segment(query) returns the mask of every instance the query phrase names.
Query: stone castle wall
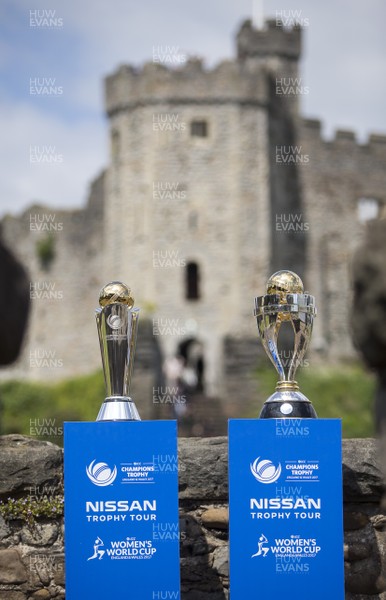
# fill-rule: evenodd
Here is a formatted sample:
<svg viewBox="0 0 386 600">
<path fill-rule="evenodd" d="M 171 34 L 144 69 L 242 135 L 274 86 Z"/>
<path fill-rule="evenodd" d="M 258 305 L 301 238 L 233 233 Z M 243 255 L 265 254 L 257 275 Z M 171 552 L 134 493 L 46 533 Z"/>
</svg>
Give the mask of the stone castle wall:
<svg viewBox="0 0 386 600">
<path fill-rule="evenodd" d="M 227 600 L 229 595 L 228 535 L 227 438 L 179 439 L 179 483 L 181 582 L 182 600 Z M 344 546 L 346 600 L 386 600 L 386 518 L 380 506 L 383 490 L 381 468 L 378 457 L 378 449 L 374 439 L 343 440 Z M 5 520 L 0 515 L 0 600 L 65 600 L 63 525 L 62 518 L 38 518 L 32 530 L 19 520 Z M 20 436 L 11 435 L 0 437 L 0 499 L 46 496 L 48 500 L 60 489 L 62 473 L 62 450 L 49 442 L 41 442 Z"/>
<path fill-rule="evenodd" d="M 386 136 L 371 135 L 366 143 L 358 144 L 352 131 L 338 131 L 331 142 L 324 141 L 320 134 L 320 121 L 301 121 L 299 141 L 304 153 L 309 154 L 309 163 L 300 169 L 303 192 L 304 221 L 310 226 L 307 235 L 307 285 L 318 300 L 319 314 L 315 324 L 315 341 L 324 347 L 325 352 L 332 358 L 352 355 L 352 346 L 349 325 L 352 285 L 351 262 L 356 249 L 360 245 L 366 226 L 358 220 L 358 201 L 362 198 L 373 198 L 386 207 L 386 172 L 383 167 L 386 163 Z"/>
<path fill-rule="evenodd" d="M 354 356 L 347 317 L 351 300 L 350 259 L 366 227 L 357 218 L 357 200 L 362 197 L 374 198 L 384 205 L 386 144 L 383 136 L 371 136 L 367 144 L 357 144 L 352 132 L 338 132 L 334 142 L 322 140 L 319 121 L 302 120 L 299 113 L 299 94 L 278 94 L 277 86 L 283 77 L 292 81 L 299 76 L 298 63 L 301 51 L 301 29 L 286 30 L 271 22 L 261 32 L 246 21 L 237 35 L 237 58 L 207 70 L 200 60 L 191 60 L 177 70 L 149 62 L 139 69 L 124 65 L 106 79 L 106 110 L 110 120 L 111 160 L 104 174 L 93 183 L 87 208 L 77 211 L 58 211 L 34 206 L 19 217 L 6 217 L 2 224 L 3 238 L 30 270 L 31 285 L 41 291 L 40 300 L 34 295 L 29 330 L 21 360 L 3 374 L 34 379 L 58 379 L 100 368 L 100 360 L 93 315 L 99 290 L 108 281 L 119 278 L 131 285 L 142 316 L 151 320 L 162 357 L 175 353 L 181 341 L 193 336 L 203 344 L 207 392 L 229 399 L 229 389 L 237 389 L 242 396 L 253 394 L 252 365 L 248 357 L 256 331 L 253 315 L 253 296 L 262 294 L 269 274 L 280 268 L 291 268 L 304 277 L 306 289 L 316 296 L 318 310 L 312 347 L 329 360 Z M 185 299 L 186 264 L 191 261 L 200 267 L 200 300 Z M 55 255 L 49 267 L 41 268 L 35 244 L 52 233 Z M 192 121 L 206 121 L 208 136 L 191 136 Z M 279 157 L 288 155 L 300 161 L 284 164 Z M 226 354 L 237 347 L 235 361 Z M 244 373 L 238 374 L 232 365 L 237 362 Z M 289 218 L 289 230 L 280 227 Z M 137 361 L 136 375 L 143 374 Z M 37 231 L 33 224 L 47 227 Z"/>
<path fill-rule="evenodd" d="M 21 356 L 14 367 L 1 370 L 3 375 L 34 380 L 55 380 L 91 371 L 101 367 L 96 330 L 93 314 L 98 301 L 98 291 L 104 283 L 100 268 L 103 215 L 103 176 L 94 183 L 91 190 L 89 203 L 84 210 L 66 211 L 51 209 L 37 205 L 28 209 L 20 217 L 6 216 L 2 223 L 2 234 L 5 242 L 28 269 L 30 280 L 31 312 L 29 326 Z M 43 266 L 39 258 L 38 243 L 51 239 L 53 257 L 47 266 Z"/>
<path fill-rule="evenodd" d="M 268 270 L 269 232 L 264 225 L 268 217 L 267 164 L 260 156 L 264 156 L 263 147 L 266 139 L 264 114 L 258 109 L 240 109 L 234 105 L 193 108 L 189 106 L 162 104 L 157 114 L 177 115 L 186 128 L 180 131 L 154 132 L 151 125 L 155 109 L 150 106 L 135 110 L 129 118 L 123 117 L 126 131 L 130 129 L 132 136 L 128 146 L 148 159 L 134 167 L 131 154 L 116 167 L 111 167 L 108 177 L 112 191 L 107 200 L 107 210 L 111 217 L 107 222 L 107 238 L 113 240 L 113 247 L 106 251 L 106 270 L 112 277 L 128 281 L 134 290 L 138 290 L 141 305 L 153 303 L 153 318 L 163 335 L 163 348 L 166 354 L 174 354 L 179 341 L 189 336 L 189 321 L 194 323 L 193 332 L 204 345 L 207 365 L 207 382 L 212 392 L 221 380 L 220 360 L 222 339 L 227 333 L 246 334 L 250 329 L 253 292 Z M 199 301 L 185 301 L 185 270 L 187 262 L 196 262 L 200 269 L 201 297 Z M 153 197 L 153 185 L 175 183 L 184 189 L 186 197 L 166 202 Z M 188 131 L 191 120 L 206 116 L 211 133 L 209 139 L 193 140 Z M 119 180 L 119 191 L 113 192 L 115 177 Z M 133 124 L 133 128 L 128 128 L 128 120 Z M 133 134 L 135 120 L 137 134 Z"/>
</svg>

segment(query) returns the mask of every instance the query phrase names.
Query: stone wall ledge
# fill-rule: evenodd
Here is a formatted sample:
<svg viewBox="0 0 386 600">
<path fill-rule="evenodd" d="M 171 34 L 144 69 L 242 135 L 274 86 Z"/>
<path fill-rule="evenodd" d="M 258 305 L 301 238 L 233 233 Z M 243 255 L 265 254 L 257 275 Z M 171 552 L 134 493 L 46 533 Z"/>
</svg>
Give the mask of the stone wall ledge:
<svg viewBox="0 0 386 600">
<path fill-rule="evenodd" d="M 51 488 L 58 485 L 62 479 L 63 457 L 63 450 L 50 442 L 45 442 L 17 434 L 0 436 L 0 499 L 11 497 L 19 498 L 30 493 L 31 487 Z M 227 437 L 215 437 L 211 438 L 179 438 L 179 497 L 182 502 L 195 502 L 206 501 L 227 502 L 228 496 L 227 465 Z M 345 502 L 379 502 L 383 491 L 382 474 L 377 441 L 371 438 L 363 439 L 345 439 L 342 444 L 343 464 L 343 489 Z"/>
<path fill-rule="evenodd" d="M 228 532 L 227 437 L 210 438 L 183 438 L 179 440 L 179 476 L 182 600 L 227 600 L 229 596 L 228 551 Z M 344 541 L 346 600 L 386 600 L 386 518 L 379 506 L 383 491 L 382 475 L 377 442 L 372 439 L 343 439 Z M 65 598 L 64 577 L 63 518 L 38 518 L 32 531 L 23 521 L 4 519 L 0 515 L 0 600 L 61 600 Z M 61 490 L 63 459 L 63 450 L 51 443 L 18 435 L 0 436 L 0 499 L 45 495 L 49 497 Z"/>
<path fill-rule="evenodd" d="M 185 438 L 179 440 L 180 500 L 185 501 L 200 501 L 207 500 L 227 502 L 228 498 L 227 437 L 216 437 L 214 438 Z M 344 439 L 342 445 L 343 467 L 343 490 L 345 502 L 379 502 L 383 490 L 382 475 L 379 457 L 377 440 L 369 438 L 364 439 Z"/>
</svg>

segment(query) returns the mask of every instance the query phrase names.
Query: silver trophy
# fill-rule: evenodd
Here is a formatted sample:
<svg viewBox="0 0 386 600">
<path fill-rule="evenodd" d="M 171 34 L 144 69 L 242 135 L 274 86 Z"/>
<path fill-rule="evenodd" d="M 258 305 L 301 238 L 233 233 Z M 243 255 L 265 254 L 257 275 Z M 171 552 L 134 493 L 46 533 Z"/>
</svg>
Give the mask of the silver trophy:
<svg viewBox="0 0 386 600">
<path fill-rule="evenodd" d="M 285 417 L 304 418 L 317 418 L 316 413 L 309 399 L 299 391 L 299 387 L 295 379 L 295 373 L 304 356 L 310 342 L 314 318 L 316 314 L 315 298 L 304 291 L 303 284 L 299 276 L 290 271 L 279 271 L 271 276 L 267 283 L 266 295 L 255 298 L 255 315 L 260 336 L 265 350 L 280 376 L 275 391 L 266 401 L 261 411 L 260 418 L 281 418 Z M 294 334 L 294 348 L 287 369 L 283 366 L 283 362 L 280 357 L 277 344 L 280 328 L 283 322 L 289 322 L 292 326 Z"/>
<path fill-rule="evenodd" d="M 139 309 L 133 308 L 134 302 L 130 289 L 123 283 L 115 281 L 108 284 L 101 290 L 99 300 L 100 308 L 96 309 L 96 319 L 102 359 L 107 396 L 101 407 L 96 421 L 135 421 L 140 419 L 135 403 L 129 395 L 133 367 L 139 315 Z"/>
</svg>

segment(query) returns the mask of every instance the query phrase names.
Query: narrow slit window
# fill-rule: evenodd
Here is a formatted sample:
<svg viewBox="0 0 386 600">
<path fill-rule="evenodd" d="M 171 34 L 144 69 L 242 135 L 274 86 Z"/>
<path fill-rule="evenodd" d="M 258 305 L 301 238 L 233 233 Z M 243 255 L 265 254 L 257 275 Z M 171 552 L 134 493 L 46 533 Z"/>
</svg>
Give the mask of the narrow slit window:
<svg viewBox="0 0 386 600">
<path fill-rule="evenodd" d="M 198 300 L 200 297 L 200 280 L 199 267 L 197 263 L 193 262 L 189 262 L 186 266 L 186 300 Z"/>
<path fill-rule="evenodd" d="M 113 162 L 117 162 L 119 158 L 120 150 L 120 135 L 118 131 L 114 130 L 113 129 L 111 136 L 111 150 L 112 160 Z"/>
</svg>

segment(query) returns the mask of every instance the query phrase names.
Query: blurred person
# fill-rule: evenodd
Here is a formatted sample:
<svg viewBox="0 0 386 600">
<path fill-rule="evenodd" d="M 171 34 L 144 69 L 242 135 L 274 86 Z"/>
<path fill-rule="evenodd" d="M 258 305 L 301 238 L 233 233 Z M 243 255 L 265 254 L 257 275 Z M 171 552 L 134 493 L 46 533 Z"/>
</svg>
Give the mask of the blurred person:
<svg viewBox="0 0 386 600">
<path fill-rule="evenodd" d="M 173 399 L 172 407 L 173 411 L 173 414 L 176 418 L 181 417 L 186 413 L 186 395 L 184 395 L 183 377 L 184 365 L 184 359 L 180 356 L 169 356 L 164 360 L 163 371 L 166 379 L 167 389 L 167 395 L 171 395 Z"/>
</svg>

